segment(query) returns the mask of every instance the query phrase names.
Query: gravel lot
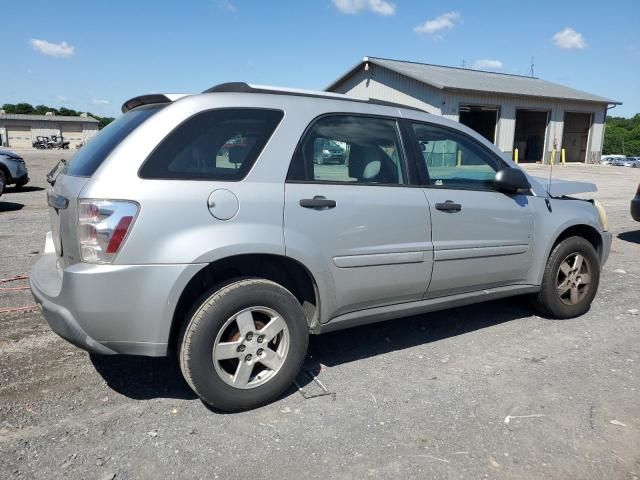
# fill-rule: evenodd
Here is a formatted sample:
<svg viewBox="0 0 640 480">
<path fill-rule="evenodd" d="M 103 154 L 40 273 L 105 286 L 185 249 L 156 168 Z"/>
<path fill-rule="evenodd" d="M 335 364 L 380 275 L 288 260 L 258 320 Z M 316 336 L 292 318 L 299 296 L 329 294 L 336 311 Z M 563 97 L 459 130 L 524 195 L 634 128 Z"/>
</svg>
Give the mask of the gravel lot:
<svg viewBox="0 0 640 480">
<path fill-rule="evenodd" d="M 588 315 L 567 321 L 552 321 L 535 316 L 521 299 L 498 301 L 313 337 L 307 366 L 333 394 L 307 399 L 294 387 L 278 401 L 255 411 L 231 415 L 214 412 L 205 407 L 186 386 L 173 359 L 89 356 L 52 334 L 38 312 L 0 315 L 0 478 L 230 478 L 552 478 L 637 479 L 640 475 L 640 257 L 640 225 L 631 219 L 627 208 L 640 179 L 640 169 L 573 165 L 553 169 L 555 178 L 595 181 L 601 190 L 596 195 L 607 207 L 614 238 L 611 256 L 603 272 L 599 293 Z M 29 272 L 43 246 L 48 225 L 44 175 L 62 155 L 68 157 L 74 152 L 31 152 L 24 154 L 33 180 L 25 191 L 9 191 L 0 198 L 0 279 Z M 0 308 L 34 303 L 27 291 L 0 291 Z M 300 383 L 308 394 L 321 393 L 321 389 L 302 375 Z M 537 175 L 548 176 L 548 167 L 536 165 L 527 168 Z"/>
</svg>

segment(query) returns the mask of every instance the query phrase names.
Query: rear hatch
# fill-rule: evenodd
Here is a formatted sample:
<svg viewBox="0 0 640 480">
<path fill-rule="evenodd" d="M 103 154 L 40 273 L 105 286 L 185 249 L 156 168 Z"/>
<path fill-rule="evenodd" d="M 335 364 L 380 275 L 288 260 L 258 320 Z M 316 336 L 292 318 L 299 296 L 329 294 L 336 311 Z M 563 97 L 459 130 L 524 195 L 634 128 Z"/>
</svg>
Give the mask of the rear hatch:
<svg viewBox="0 0 640 480">
<path fill-rule="evenodd" d="M 77 234 L 78 200 L 81 196 L 81 192 L 92 176 L 109 155 L 130 133 L 147 119 L 165 106 L 165 104 L 143 105 L 123 115 L 103 129 L 75 154 L 71 160 L 61 168 L 55 177 L 51 179 L 53 183 L 52 189 L 47 193 L 51 223 L 52 239 L 62 268 L 72 265 L 81 261 Z"/>
</svg>

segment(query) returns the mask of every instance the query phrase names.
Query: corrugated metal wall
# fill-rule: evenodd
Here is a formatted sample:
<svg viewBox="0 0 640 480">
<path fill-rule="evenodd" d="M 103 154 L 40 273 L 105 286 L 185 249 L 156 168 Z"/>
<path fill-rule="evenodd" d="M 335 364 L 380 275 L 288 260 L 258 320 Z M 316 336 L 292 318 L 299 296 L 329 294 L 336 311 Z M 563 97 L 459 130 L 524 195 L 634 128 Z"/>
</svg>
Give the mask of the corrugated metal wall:
<svg viewBox="0 0 640 480">
<path fill-rule="evenodd" d="M 378 66 L 369 64 L 369 71 L 361 70 L 333 89 L 333 91 L 366 98 L 374 98 L 413 106 L 427 111 L 457 121 L 460 105 L 475 105 L 496 106 L 500 109 L 496 135 L 496 145 L 510 157 L 513 151 L 516 111 L 520 109 L 541 110 L 550 112 L 549 122 L 545 136 L 544 161 L 548 163 L 555 139 L 557 150 L 562 149 L 562 137 L 565 112 L 581 112 L 593 114 L 593 123 L 590 131 L 587 158 L 591 162 L 599 162 L 603 141 L 604 105 L 584 102 L 557 101 L 525 96 L 520 97 L 491 94 L 442 91 Z"/>
<path fill-rule="evenodd" d="M 7 129 L 11 129 L 14 126 L 30 127 L 31 131 L 31 142 L 35 142 L 38 136 L 46 136 L 51 138 L 53 135 L 57 136 L 61 136 L 61 126 L 67 122 L 27 121 L 6 120 L 0 122 L 0 134 L 4 142 L 7 142 L 8 133 Z M 77 126 L 81 133 L 81 139 L 84 143 L 98 133 L 98 124 L 94 123 L 84 123 L 80 122 L 72 124 Z M 74 148 L 76 144 L 80 142 L 80 133 L 72 138 L 64 138 L 71 141 L 70 147 Z"/>
</svg>

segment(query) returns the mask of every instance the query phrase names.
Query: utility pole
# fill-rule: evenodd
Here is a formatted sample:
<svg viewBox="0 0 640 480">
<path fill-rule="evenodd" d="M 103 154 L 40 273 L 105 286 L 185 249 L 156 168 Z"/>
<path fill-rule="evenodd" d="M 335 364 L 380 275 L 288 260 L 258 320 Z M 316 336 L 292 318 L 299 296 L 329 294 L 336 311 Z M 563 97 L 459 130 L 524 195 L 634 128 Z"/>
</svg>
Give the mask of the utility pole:
<svg viewBox="0 0 640 480">
<path fill-rule="evenodd" d="M 463 68 L 466 68 L 466 65 L 464 57 L 462 60 L 461 67 L 461 68 L 465 69 Z"/>
</svg>

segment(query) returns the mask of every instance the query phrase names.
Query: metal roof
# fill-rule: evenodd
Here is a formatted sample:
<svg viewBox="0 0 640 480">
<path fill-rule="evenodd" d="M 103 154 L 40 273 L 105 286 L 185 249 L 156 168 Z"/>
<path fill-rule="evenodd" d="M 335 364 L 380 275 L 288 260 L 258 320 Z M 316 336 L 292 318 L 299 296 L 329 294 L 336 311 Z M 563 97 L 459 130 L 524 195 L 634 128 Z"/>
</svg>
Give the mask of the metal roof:
<svg viewBox="0 0 640 480">
<path fill-rule="evenodd" d="M 499 94 L 540 97 L 557 99 L 592 102 L 607 104 L 621 104 L 621 102 L 602 97 L 534 77 L 436 65 L 372 57 L 364 57 L 363 61 L 331 84 L 326 90 L 331 90 L 362 68 L 368 63 L 382 67 L 431 86 L 441 90 L 470 91 Z"/>
<path fill-rule="evenodd" d="M 96 119 L 90 116 L 72 116 L 50 115 L 24 114 L 14 114 L 0 113 L 0 120 L 11 120 L 34 121 L 44 121 L 67 122 L 100 123 Z"/>
</svg>

